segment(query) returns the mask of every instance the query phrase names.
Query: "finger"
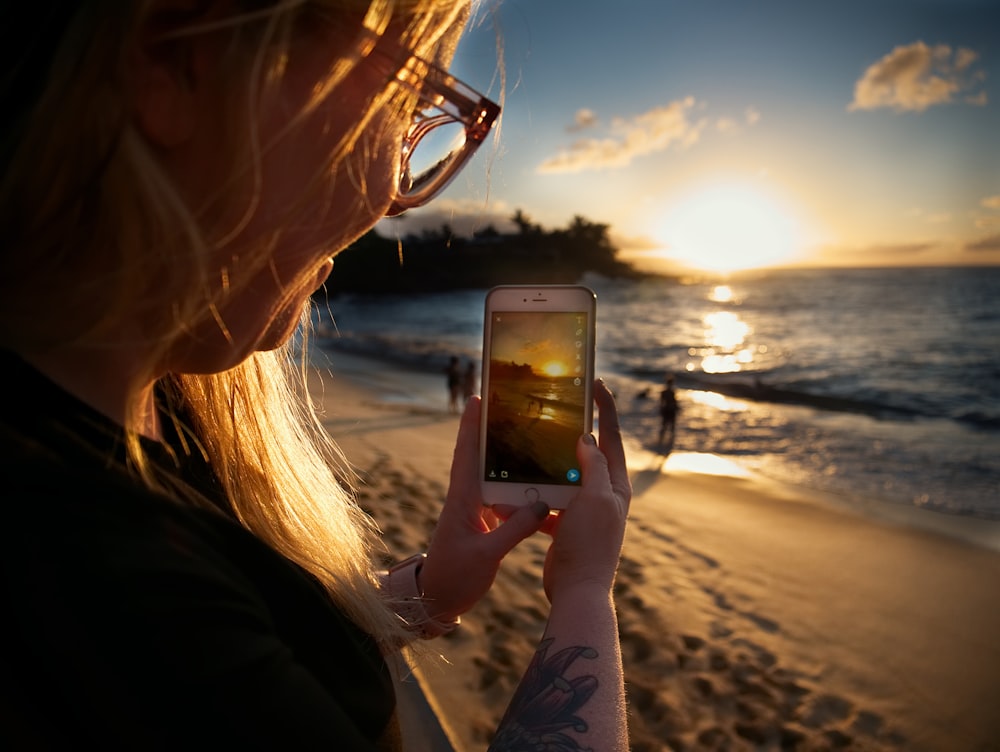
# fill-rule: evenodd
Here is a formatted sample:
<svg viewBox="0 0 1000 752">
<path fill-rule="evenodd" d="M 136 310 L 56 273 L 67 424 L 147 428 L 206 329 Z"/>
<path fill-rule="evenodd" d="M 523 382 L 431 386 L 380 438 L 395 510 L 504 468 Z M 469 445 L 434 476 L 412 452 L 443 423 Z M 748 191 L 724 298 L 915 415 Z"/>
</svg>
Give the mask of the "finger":
<svg viewBox="0 0 1000 752">
<path fill-rule="evenodd" d="M 519 508 L 512 514 L 497 528 L 488 534 L 484 541 L 489 555 L 499 561 L 519 543 L 539 530 L 549 517 L 549 506 L 541 501 Z"/>
<path fill-rule="evenodd" d="M 482 506 L 480 510 L 481 516 L 488 528 L 492 530 L 499 526 L 502 522 L 502 518 L 498 515 L 492 507 Z"/>
<path fill-rule="evenodd" d="M 542 524 L 539 531 L 554 538 L 557 533 L 559 526 L 563 517 L 562 511 L 557 513 L 548 515 L 547 519 L 543 520 Z"/>
<path fill-rule="evenodd" d="M 449 490 L 456 489 L 469 506 L 474 506 L 478 514 L 480 504 L 478 494 L 468 493 L 468 489 L 476 489 L 478 485 L 480 406 L 480 399 L 474 396 L 469 399 L 461 418 L 451 465 Z"/>
<path fill-rule="evenodd" d="M 596 380 L 594 394 L 599 413 L 599 445 L 608 462 L 608 470 L 612 486 L 618 494 L 627 500 L 631 498 L 631 487 L 616 404 L 612 393 L 603 380 Z"/>
<path fill-rule="evenodd" d="M 592 434 L 583 434 L 577 442 L 576 456 L 581 466 L 583 485 L 583 489 L 589 489 L 598 493 L 603 493 L 610 481 L 610 475 L 608 459 Z M 570 502 L 570 507 L 574 506 L 573 502 Z"/>
</svg>

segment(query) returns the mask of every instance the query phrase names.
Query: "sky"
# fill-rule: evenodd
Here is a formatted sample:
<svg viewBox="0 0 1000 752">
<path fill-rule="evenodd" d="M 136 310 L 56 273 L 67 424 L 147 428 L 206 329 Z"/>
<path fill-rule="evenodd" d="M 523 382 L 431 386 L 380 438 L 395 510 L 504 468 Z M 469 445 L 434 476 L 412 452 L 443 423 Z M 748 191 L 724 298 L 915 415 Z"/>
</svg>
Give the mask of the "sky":
<svg viewBox="0 0 1000 752">
<path fill-rule="evenodd" d="M 495 322 L 503 320 L 502 325 L 494 323 L 491 357 L 495 361 L 530 364 L 532 369 L 553 377 L 565 376 L 580 359 L 578 336 L 570 336 L 579 326 L 579 315 L 574 313 L 556 313 L 540 316 L 534 312 L 520 314 L 507 312 L 495 315 Z"/>
<path fill-rule="evenodd" d="M 427 207 L 379 224 L 379 232 L 393 237 L 446 223 L 463 235 L 490 225 L 507 232 L 517 209 L 548 230 L 566 226 L 577 216 L 606 226 L 623 259 L 663 271 L 687 268 L 723 271 L 778 265 L 862 266 L 1000 264 L 1000 0 L 502 0 L 483 0 L 470 24 L 450 68 L 458 77 L 504 104 L 500 129 L 446 192 Z"/>
</svg>

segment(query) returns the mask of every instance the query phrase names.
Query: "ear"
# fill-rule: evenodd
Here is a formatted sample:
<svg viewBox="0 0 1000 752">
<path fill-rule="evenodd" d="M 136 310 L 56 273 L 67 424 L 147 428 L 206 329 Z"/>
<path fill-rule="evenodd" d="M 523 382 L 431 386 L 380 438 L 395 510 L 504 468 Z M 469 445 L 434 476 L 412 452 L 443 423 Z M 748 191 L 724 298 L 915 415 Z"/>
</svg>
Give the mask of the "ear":
<svg viewBox="0 0 1000 752">
<path fill-rule="evenodd" d="M 155 146 L 162 148 L 176 147 L 193 137 L 198 119 L 198 100 L 189 77 L 173 56 L 154 57 L 144 50 L 135 55 L 134 68 L 134 116 L 136 125 L 142 134 Z"/>
<path fill-rule="evenodd" d="M 203 109 L 213 98 L 210 89 L 218 60 L 217 39 L 216 35 L 199 33 L 171 35 L 180 25 L 209 20 L 218 10 L 219 3 L 212 0 L 152 0 L 150 13 L 130 61 L 134 91 L 133 100 L 135 123 L 144 136 L 155 146 L 166 148 L 178 146 L 193 136 L 199 124 L 207 116 Z"/>
</svg>

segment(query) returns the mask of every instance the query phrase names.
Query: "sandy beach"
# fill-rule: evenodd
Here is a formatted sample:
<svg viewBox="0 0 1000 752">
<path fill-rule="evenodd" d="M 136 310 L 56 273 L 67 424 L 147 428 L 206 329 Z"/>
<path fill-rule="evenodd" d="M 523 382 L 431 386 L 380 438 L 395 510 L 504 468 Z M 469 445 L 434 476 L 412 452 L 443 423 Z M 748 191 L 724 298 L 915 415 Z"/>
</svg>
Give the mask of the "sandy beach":
<svg viewBox="0 0 1000 752">
<path fill-rule="evenodd" d="M 675 453 L 667 459 L 632 445 L 628 454 L 635 495 L 616 588 L 633 750 L 871 750 L 986 751 L 1000 748 L 1000 525 L 979 520 L 945 518 L 920 510 L 887 510 L 874 503 L 850 512 L 841 501 L 807 489 L 780 485 L 747 473 L 719 456 Z M 337 354 L 316 370 L 312 391 L 321 403 L 324 423 L 364 480 L 358 497 L 382 527 L 388 551 L 398 560 L 426 548 L 445 492 L 458 418 L 447 412 L 443 375 L 409 373 L 382 362 Z M 509 555 L 491 592 L 464 618 L 460 630 L 430 645 L 440 656 L 421 659 L 417 673 L 456 750 L 484 750 L 542 633 L 547 606 L 540 582 L 547 539 L 536 535 Z M 932 532 L 948 523 L 949 535 Z"/>
</svg>

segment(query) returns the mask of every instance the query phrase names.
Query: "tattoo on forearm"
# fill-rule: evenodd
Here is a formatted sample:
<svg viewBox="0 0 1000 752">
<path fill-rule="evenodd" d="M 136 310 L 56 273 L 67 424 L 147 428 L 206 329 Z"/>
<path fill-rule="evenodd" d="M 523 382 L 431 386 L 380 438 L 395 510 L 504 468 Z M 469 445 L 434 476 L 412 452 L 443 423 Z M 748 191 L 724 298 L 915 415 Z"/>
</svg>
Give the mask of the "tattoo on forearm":
<svg viewBox="0 0 1000 752">
<path fill-rule="evenodd" d="M 579 658 L 594 659 L 599 655 L 593 648 L 581 646 L 562 649 L 550 658 L 546 655 L 553 640 L 547 639 L 542 641 L 511 701 L 510 705 L 489 748 L 490 752 L 513 752 L 519 750 L 536 750 L 548 752 L 582 752 L 590 748 L 581 747 L 576 739 L 562 732 L 570 728 L 579 733 L 586 733 L 589 725 L 576 714 L 589 700 L 600 685 L 594 675 L 583 675 L 570 680 L 565 677 L 566 670 Z"/>
</svg>

